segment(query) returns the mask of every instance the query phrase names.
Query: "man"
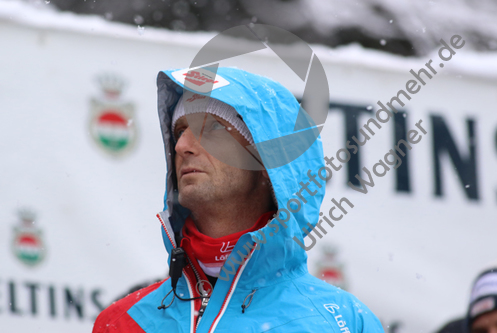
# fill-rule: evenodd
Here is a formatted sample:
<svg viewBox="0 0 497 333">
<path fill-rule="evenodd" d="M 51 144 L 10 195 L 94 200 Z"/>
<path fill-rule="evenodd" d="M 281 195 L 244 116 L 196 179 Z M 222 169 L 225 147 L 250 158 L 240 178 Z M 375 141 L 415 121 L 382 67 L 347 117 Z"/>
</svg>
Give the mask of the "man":
<svg viewBox="0 0 497 333">
<path fill-rule="evenodd" d="M 477 277 L 472 288 L 468 310 L 465 317 L 455 319 L 444 325 L 437 333 L 497 333 L 497 266 L 496 268 L 486 269 Z"/>
<path fill-rule="evenodd" d="M 290 154 L 300 142 L 284 145 L 278 138 L 292 134 L 300 107 L 293 95 L 281 85 L 269 79 L 234 68 L 218 68 L 216 74 L 206 70 L 161 71 L 158 77 L 158 105 L 167 161 L 167 180 L 164 211 L 158 215 L 165 245 L 170 255 L 170 278 L 138 291 L 115 303 L 101 313 L 95 324 L 93 332 L 371 332 L 384 332 L 379 321 L 369 309 L 353 296 L 310 275 L 307 270 L 305 251 L 292 238 L 297 237 L 303 244 L 304 228 L 310 223 L 315 226 L 319 219 L 319 210 L 325 191 L 325 181 L 318 178 L 312 187 L 307 183 L 307 191 L 298 193 L 305 203 L 298 210 L 291 205 L 289 199 L 295 198 L 301 184 L 324 165 L 321 139 L 308 142 L 310 147 L 294 160 L 276 168 L 263 168 Z M 286 216 L 276 211 L 283 206 L 296 212 Z M 273 147 L 260 142 L 274 142 Z"/>
<path fill-rule="evenodd" d="M 470 333 L 497 333 L 497 268 L 492 268 L 481 273 L 477 278 L 473 286 L 470 298 L 470 303 L 467 315 L 467 322 Z"/>
</svg>

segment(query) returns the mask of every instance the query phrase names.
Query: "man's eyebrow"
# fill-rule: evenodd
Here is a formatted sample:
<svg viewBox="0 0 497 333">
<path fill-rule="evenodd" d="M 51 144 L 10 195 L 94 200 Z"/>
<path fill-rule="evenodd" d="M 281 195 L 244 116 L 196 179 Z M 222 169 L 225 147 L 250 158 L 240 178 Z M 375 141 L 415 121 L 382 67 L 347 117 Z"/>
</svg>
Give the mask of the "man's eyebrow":
<svg viewBox="0 0 497 333">
<path fill-rule="evenodd" d="M 172 131 L 172 135 L 175 141 L 177 139 L 177 135 L 178 131 L 182 129 L 183 127 L 184 129 L 185 124 L 182 124 L 182 123 L 178 121 L 175 126 L 174 130 Z"/>
</svg>

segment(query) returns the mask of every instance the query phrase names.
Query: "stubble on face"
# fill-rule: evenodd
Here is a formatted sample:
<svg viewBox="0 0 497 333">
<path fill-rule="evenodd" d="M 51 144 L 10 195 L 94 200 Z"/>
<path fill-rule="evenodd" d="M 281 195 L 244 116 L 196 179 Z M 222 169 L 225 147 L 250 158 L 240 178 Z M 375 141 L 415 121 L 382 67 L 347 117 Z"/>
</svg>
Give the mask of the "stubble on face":
<svg viewBox="0 0 497 333">
<path fill-rule="evenodd" d="M 243 200 L 250 196 L 256 187 L 260 177 L 260 171 L 253 171 L 240 169 L 236 167 L 228 165 L 216 159 L 206 151 L 193 135 L 188 127 L 188 123 L 184 117 L 178 120 L 175 131 L 181 133 L 177 143 L 175 161 L 175 166 L 177 177 L 179 194 L 178 199 L 181 205 L 193 211 L 201 209 L 206 209 L 210 205 L 215 205 L 227 200 Z M 248 142 L 236 130 L 231 133 L 240 144 L 248 145 Z M 224 125 L 229 126 L 229 123 L 217 117 L 215 118 Z M 189 172 L 184 173 L 185 169 Z"/>
<path fill-rule="evenodd" d="M 250 228 L 262 214 L 271 210 L 274 206 L 271 195 L 271 187 L 268 174 L 266 170 L 253 171 L 226 164 L 215 158 L 204 149 L 203 144 L 216 154 L 237 161 L 241 166 L 246 165 L 247 159 L 252 159 L 252 155 L 248 154 L 243 148 L 248 146 L 249 142 L 227 122 L 218 117 L 203 113 L 193 117 L 199 122 L 186 121 L 185 117 L 178 119 L 175 128 L 176 147 L 175 165 L 180 204 L 191 211 L 191 216 L 199 231 L 204 234 L 214 238 L 222 237 Z M 198 138 L 192 133 L 191 127 L 202 130 Z"/>
<path fill-rule="evenodd" d="M 243 200 L 255 187 L 255 183 L 258 177 L 255 171 L 241 170 L 218 161 L 217 168 L 211 167 L 206 167 L 202 173 L 184 176 L 178 183 L 179 187 L 178 190 L 179 194 L 178 199 L 181 205 L 193 211 L 202 207 L 209 205 L 214 205 L 227 200 Z"/>
</svg>

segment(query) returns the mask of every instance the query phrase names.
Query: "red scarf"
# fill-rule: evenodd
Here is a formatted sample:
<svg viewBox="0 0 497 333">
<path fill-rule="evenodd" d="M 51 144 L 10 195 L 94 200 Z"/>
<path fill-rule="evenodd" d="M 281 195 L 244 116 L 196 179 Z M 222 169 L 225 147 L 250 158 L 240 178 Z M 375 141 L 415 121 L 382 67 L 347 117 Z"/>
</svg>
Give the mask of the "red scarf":
<svg viewBox="0 0 497 333">
<path fill-rule="evenodd" d="M 263 214 L 251 228 L 219 238 L 213 238 L 203 234 L 196 227 L 191 217 L 187 218 L 182 231 L 184 237 L 181 242 L 181 247 L 183 247 L 187 253 L 198 261 L 205 274 L 212 276 L 217 277 L 225 261 L 229 256 L 240 237 L 246 233 L 255 231 L 265 226 L 275 213 L 275 211 L 271 211 Z"/>
</svg>

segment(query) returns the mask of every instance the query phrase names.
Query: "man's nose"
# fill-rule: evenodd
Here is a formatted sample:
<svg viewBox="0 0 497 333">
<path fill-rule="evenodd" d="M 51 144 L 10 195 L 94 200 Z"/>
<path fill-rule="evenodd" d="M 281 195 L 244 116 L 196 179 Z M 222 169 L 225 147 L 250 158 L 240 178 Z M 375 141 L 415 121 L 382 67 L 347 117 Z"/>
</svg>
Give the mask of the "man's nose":
<svg viewBox="0 0 497 333">
<path fill-rule="evenodd" d="M 186 128 L 178 139 L 175 148 L 176 153 L 184 156 L 189 154 L 194 155 L 198 153 L 200 144 L 189 127 L 187 128 Z"/>
</svg>

